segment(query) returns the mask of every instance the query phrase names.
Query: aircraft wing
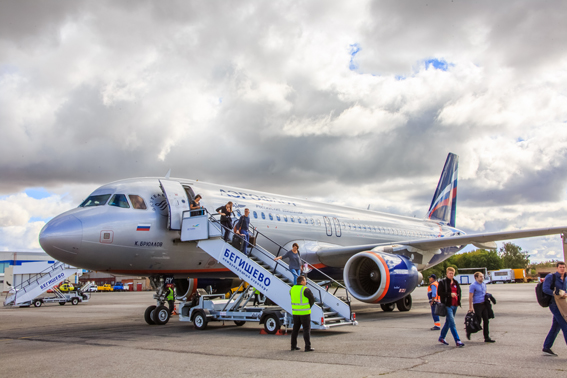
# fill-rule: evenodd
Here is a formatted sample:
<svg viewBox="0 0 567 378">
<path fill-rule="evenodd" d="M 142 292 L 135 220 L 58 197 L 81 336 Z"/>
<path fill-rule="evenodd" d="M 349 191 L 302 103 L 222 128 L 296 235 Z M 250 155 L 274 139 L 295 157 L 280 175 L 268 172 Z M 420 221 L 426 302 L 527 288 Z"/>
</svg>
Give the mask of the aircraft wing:
<svg viewBox="0 0 567 378">
<path fill-rule="evenodd" d="M 377 247 L 384 247 L 393 245 L 411 247 L 425 251 L 435 250 L 446 247 L 457 246 L 463 246 L 469 244 L 473 244 L 481 248 L 495 248 L 489 243 L 497 241 L 523 238 L 559 234 L 567 231 L 567 226 L 563 227 L 544 228 L 488 233 L 476 234 L 428 239 L 402 241 L 394 243 L 382 243 L 341 247 L 323 248 L 317 251 L 317 255 L 322 263 L 331 266 L 338 266 L 345 263 L 353 255 L 362 251 L 367 251 Z"/>
</svg>

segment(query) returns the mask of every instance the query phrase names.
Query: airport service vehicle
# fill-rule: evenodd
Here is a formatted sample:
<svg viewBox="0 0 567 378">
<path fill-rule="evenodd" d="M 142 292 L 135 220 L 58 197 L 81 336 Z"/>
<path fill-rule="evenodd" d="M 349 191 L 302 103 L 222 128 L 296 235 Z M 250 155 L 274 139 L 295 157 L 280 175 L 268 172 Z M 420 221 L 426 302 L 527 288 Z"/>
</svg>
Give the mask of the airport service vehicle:
<svg viewBox="0 0 567 378">
<path fill-rule="evenodd" d="M 411 308 L 411 294 L 422 279 L 420 271 L 443 261 L 470 244 L 483 248 L 497 248 L 494 241 L 562 233 L 567 227 L 559 227 L 467 235 L 456 227 L 456 212 L 458 157 L 449 153 L 425 220 L 421 219 L 321 203 L 280 195 L 180 178 L 170 178 L 169 172 L 164 178 L 136 178 L 121 180 L 99 187 L 78 207 L 53 218 L 40 232 L 40 244 L 47 253 L 56 259 L 86 269 L 136 276 L 147 276 L 156 292 L 158 307 L 164 303 L 162 283 L 170 280 L 175 283 L 180 298 L 189 296 L 198 287 L 212 286 L 219 292 L 226 292 L 238 277 L 246 279 L 225 265 L 231 263 L 218 254 L 225 244 L 211 227 L 212 221 L 208 218 L 216 213 L 215 209 L 231 200 L 236 218 L 240 217 L 246 208 L 250 209 L 251 232 L 264 234 L 256 243 L 274 257 L 289 251 L 293 243 L 298 243 L 303 261 L 315 269 L 308 276 L 314 280 L 327 280 L 327 276 L 344 282 L 349 294 L 361 301 L 378 305 L 387 311 L 396 307 L 404 311 Z M 203 218 L 188 216 L 189 202 L 195 198 L 197 192 L 202 195 Z M 203 232 L 202 238 L 184 239 L 181 234 L 191 229 Z M 272 300 L 266 287 L 257 289 Z M 321 321 L 312 314 L 312 323 Z M 269 271 L 270 278 L 276 274 Z"/>
<path fill-rule="evenodd" d="M 62 292 L 67 292 L 74 291 L 75 289 L 75 287 L 70 283 L 64 283 L 60 285 L 58 289 Z"/>
<path fill-rule="evenodd" d="M 83 302 L 88 302 L 91 296 L 87 293 L 92 286 L 89 282 L 80 288 L 75 288 L 66 292 L 62 292 L 59 288 L 55 287 L 53 288 L 53 292 L 56 296 L 48 297 L 39 297 L 32 300 L 31 303 L 35 307 L 41 307 L 45 303 L 59 303 L 59 305 L 64 305 L 67 303 L 71 303 L 72 305 L 76 305 Z"/>
<path fill-rule="evenodd" d="M 102 292 L 108 292 L 113 291 L 113 287 L 109 284 L 105 284 L 97 287 L 97 291 Z"/>
<path fill-rule="evenodd" d="M 122 282 L 116 282 L 114 286 L 113 287 L 113 291 L 124 291 L 124 286 Z"/>
<path fill-rule="evenodd" d="M 515 274 L 513 269 L 501 269 L 494 271 L 490 271 L 491 283 L 511 283 L 515 281 Z"/>
<path fill-rule="evenodd" d="M 464 285 L 469 285 L 473 283 L 475 281 L 474 274 L 459 274 L 454 277 L 454 279 L 456 279 L 459 284 Z"/>
<path fill-rule="evenodd" d="M 527 280 L 525 269 L 513 269 L 514 273 L 514 279 L 516 283 L 520 282 L 524 283 L 528 281 Z"/>
</svg>

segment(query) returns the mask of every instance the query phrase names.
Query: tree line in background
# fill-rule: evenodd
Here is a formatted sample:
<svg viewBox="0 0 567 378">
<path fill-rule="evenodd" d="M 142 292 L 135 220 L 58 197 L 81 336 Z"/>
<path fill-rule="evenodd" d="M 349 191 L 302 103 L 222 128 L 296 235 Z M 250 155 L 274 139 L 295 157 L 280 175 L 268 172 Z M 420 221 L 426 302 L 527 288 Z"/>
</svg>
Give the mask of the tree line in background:
<svg viewBox="0 0 567 378">
<path fill-rule="evenodd" d="M 534 264 L 530 264 L 530 256 L 527 251 L 523 252 L 521 247 L 511 243 L 506 243 L 498 250 L 491 250 L 479 249 L 470 252 L 454 255 L 448 259 L 437 265 L 424 271 L 423 275 L 425 282 L 431 274 L 435 274 L 438 278 L 445 277 L 446 267 L 452 267 L 456 269 L 456 274 L 459 274 L 459 268 L 487 268 L 488 270 L 511 269 L 525 269 L 528 275 L 535 274 L 535 269 L 541 267 L 555 267 L 556 260 Z M 475 271 L 467 271 L 462 272 L 470 274 Z"/>
</svg>

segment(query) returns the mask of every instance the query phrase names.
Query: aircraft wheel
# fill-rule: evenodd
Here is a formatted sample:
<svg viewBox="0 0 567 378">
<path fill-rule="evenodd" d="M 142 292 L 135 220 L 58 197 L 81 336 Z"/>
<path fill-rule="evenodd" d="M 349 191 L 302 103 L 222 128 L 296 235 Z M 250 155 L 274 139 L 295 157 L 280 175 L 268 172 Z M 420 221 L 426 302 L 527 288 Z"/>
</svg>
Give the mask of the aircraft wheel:
<svg viewBox="0 0 567 378">
<path fill-rule="evenodd" d="M 395 308 L 395 303 L 390 303 L 386 304 L 380 304 L 381 308 L 384 312 L 390 312 L 394 310 Z"/>
<path fill-rule="evenodd" d="M 399 311 L 403 312 L 410 311 L 410 310 L 412 306 L 412 299 L 411 294 L 397 301 L 396 304 Z"/>
<path fill-rule="evenodd" d="M 59 302 L 59 305 L 64 305 L 67 303 L 65 302 Z"/>
<path fill-rule="evenodd" d="M 170 317 L 170 313 L 168 308 L 162 305 L 161 305 L 154 310 L 152 316 L 153 320 L 156 325 L 164 325 L 169 321 Z"/>
<path fill-rule="evenodd" d="M 144 319 L 148 325 L 155 325 L 155 323 L 153 320 L 151 315 L 152 313 L 156 308 L 155 304 L 151 306 L 149 306 L 145 311 L 144 315 Z"/>
<path fill-rule="evenodd" d="M 269 334 L 274 334 L 281 329 L 281 324 L 279 319 L 275 314 L 271 314 L 266 316 L 264 320 L 264 327 L 265 331 Z"/>
<path fill-rule="evenodd" d="M 199 330 L 204 330 L 207 326 L 208 321 L 207 320 L 205 313 L 202 311 L 198 311 L 194 314 L 193 319 L 193 323 L 195 328 Z"/>
<path fill-rule="evenodd" d="M 238 326 L 242 326 L 247 322 L 245 321 L 234 321 L 234 323 Z"/>
<path fill-rule="evenodd" d="M 42 303 L 42 301 L 38 299 L 33 302 L 34 307 L 41 307 Z"/>
<path fill-rule="evenodd" d="M 71 302 L 72 305 L 77 305 L 79 303 L 79 299 L 75 297 L 75 298 L 72 299 Z"/>
</svg>

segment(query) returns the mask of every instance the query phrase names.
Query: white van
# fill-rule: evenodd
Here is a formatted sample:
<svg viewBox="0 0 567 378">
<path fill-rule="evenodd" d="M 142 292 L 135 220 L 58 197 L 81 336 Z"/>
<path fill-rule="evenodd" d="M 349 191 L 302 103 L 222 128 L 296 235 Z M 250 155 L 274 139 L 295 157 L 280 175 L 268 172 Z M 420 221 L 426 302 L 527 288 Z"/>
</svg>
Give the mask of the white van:
<svg viewBox="0 0 567 378">
<path fill-rule="evenodd" d="M 495 271 L 491 271 L 489 272 L 491 280 L 491 283 L 496 283 L 500 282 L 505 283 L 510 283 L 515 281 L 515 274 L 513 269 L 502 269 Z"/>
</svg>

